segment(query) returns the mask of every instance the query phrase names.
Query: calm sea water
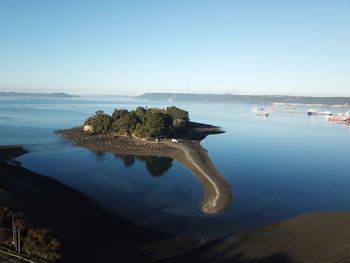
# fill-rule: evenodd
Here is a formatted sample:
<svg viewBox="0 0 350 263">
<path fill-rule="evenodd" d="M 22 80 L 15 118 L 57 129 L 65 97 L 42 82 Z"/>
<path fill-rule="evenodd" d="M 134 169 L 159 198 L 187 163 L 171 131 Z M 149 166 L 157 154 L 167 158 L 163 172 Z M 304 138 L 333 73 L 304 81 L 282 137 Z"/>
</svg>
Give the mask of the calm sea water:
<svg viewBox="0 0 350 263">
<path fill-rule="evenodd" d="M 86 97 L 69 99 L 14 98 L 2 97 L 0 101 L 0 145 L 22 144 L 33 152 L 17 158 L 25 168 L 55 178 L 59 181 L 83 192 L 100 202 L 104 207 L 137 223 L 172 234 L 191 235 L 199 237 L 215 237 L 247 229 L 305 213 L 350 210 L 350 131 L 348 125 L 330 123 L 323 117 L 311 117 L 299 114 L 272 113 L 270 118 L 257 117 L 252 111 L 254 105 L 207 103 L 151 102 L 133 100 L 126 97 Z M 192 120 L 221 126 L 227 133 L 208 136 L 204 145 L 217 169 L 230 183 L 233 193 L 233 201 L 231 207 L 222 213 L 212 215 L 204 213 L 200 208 L 204 192 L 201 185 L 192 173 L 175 160 L 162 157 L 142 157 L 126 156 L 95 152 L 75 146 L 55 133 L 59 129 L 81 125 L 85 119 L 97 110 L 101 109 L 110 114 L 114 108 L 133 109 L 140 105 L 151 107 L 162 107 L 173 105 L 189 110 Z M 307 111 L 301 108 L 296 111 Z"/>
</svg>

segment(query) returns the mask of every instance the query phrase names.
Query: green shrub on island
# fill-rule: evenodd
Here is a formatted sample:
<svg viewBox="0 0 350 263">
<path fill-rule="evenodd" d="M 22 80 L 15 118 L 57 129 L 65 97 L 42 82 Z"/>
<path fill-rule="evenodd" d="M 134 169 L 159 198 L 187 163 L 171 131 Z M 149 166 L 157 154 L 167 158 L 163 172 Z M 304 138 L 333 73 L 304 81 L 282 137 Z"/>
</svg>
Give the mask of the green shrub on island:
<svg viewBox="0 0 350 263">
<path fill-rule="evenodd" d="M 93 133 L 102 134 L 113 134 L 134 136 L 139 138 L 164 137 L 168 138 L 185 134 L 189 126 L 189 115 L 187 111 L 178 108 L 174 106 L 163 109 L 139 107 L 132 111 L 129 111 L 125 109 L 115 109 L 111 116 L 102 111 L 98 111 L 92 116 L 85 120 L 84 125 L 90 126 Z"/>
<path fill-rule="evenodd" d="M 110 126 L 111 122 L 111 118 L 108 114 L 104 114 L 104 112 L 100 110 L 101 111 L 96 111 L 95 115 L 92 115 L 94 116 L 88 118 L 85 122 L 85 125 L 87 125 L 91 126 L 94 132 L 98 133 L 102 133 L 108 130 Z"/>
</svg>

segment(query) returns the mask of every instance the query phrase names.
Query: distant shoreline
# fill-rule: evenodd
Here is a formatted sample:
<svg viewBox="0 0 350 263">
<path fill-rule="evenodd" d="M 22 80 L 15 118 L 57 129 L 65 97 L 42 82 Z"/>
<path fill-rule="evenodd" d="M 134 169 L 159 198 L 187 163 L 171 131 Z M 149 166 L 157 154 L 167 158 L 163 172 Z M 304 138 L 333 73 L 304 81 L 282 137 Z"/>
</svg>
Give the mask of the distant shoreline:
<svg viewBox="0 0 350 263">
<path fill-rule="evenodd" d="M 180 93 L 145 93 L 134 98 L 147 101 L 168 101 L 172 102 L 177 101 L 202 102 L 225 103 L 234 103 L 257 104 L 278 104 L 306 106 L 331 106 L 335 105 L 342 106 L 346 106 L 350 107 L 350 97 L 332 97 L 310 96 L 302 96 L 280 95 L 249 95 L 227 94 L 202 94 Z"/>
<path fill-rule="evenodd" d="M 75 98 L 80 97 L 76 95 L 72 95 L 64 93 L 35 93 L 17 92 L 0 92 L 0 97 L 24 97 L 49 98 Z"/>
</svg>

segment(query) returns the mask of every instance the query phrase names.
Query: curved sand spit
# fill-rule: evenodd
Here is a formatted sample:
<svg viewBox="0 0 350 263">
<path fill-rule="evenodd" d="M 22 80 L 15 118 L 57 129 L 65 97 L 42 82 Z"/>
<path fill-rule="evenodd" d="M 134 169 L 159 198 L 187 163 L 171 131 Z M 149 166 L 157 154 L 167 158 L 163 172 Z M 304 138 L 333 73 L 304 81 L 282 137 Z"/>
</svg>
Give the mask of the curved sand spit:
<svg viewBox="0 0 350 263">
<path fill-rule="evenodd" d="M 207 213 L 212 214 L 221 212 L 230 207 L 233 198 L 232 195 L 232 191 L 230 186 L 226 179 L 222 176 L 211 161 L 206 150 L 197 143 L 182 142 L 184 143 L 171 143 L 172 147 L 178 149 L 168 156 L 176 160 L 193 172 L 204 188 L 205 192 L 204 198 L 202 202 L 202 210 Z"/>
</svg>

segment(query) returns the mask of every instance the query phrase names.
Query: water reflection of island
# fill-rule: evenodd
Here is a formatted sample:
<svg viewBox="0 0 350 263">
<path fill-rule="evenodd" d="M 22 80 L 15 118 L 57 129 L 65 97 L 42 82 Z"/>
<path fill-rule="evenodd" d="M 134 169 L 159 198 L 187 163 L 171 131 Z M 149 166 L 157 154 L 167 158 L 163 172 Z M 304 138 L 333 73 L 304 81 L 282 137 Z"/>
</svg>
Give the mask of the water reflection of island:
<svg viewBox="0 0 350 263">
<path fill-rule="evenodd" d="M 132 166 L 135 162 L 135 160 L 138 160 L 144 162 L 147 169 L 152 176 L 160 176 L 164 174 L 172 167 L 172 163 L 173 159 L 168 157 L 156 156 L 145 156 L 129 155 L 125 155 L 115 154 L 116 159 L 121 159 L 126 167 L 128 167 Z"/>
<path fill-rule="evenodd" d="M 150 156 L 144 155 L 140 156 L 136 155 L 124 155 L 114 154 L 118 159 L 122 159 L 126 167 L 129 167 L 134 164 L 136 159 L 137 160 L 144 162 L 148 171 L 154 176 L 160 176 L 167 172 L 172 166 L 173 158 L 191 171 L 201 183 L 204 189 L 205 193 L 202 203 L 202 210 L 206 213 L 212 214 L 219 213 L 227 209 L 232 204 L 232 191 L 228 182 L 219 172 L 208 156 L 208 152 L 198 143 L 188 143 L 184 142 L 170 145 L 177 149 L 167 154 L 167 157 L 161 156 Z"/>
</svg>

